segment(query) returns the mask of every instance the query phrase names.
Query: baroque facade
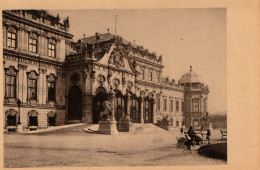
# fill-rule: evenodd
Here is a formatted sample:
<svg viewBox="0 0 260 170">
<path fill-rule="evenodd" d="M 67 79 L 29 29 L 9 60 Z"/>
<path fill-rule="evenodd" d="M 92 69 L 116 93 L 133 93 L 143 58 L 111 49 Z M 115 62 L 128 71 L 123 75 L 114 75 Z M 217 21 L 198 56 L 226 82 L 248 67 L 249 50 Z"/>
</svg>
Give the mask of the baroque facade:
<svg viewBox="0 0 260 170">
<path fill-rule="evenodd" d="M 4 79 L 3 85 L 4 89 L 4 128 L 16 127 L 19 117 L 24 129 L 35 129 L 80 122 L 97 123 L 100 119 L 100 113 L 103 109 L 103 103 L 107 98 L 107 94 L 112 88 L 115 94 L 115 117 L 117 121 L 125 114 L 129 115 L 133 123 L 157 123 L 164 115 L 168 115 L 173 127 L 189 126 L 191 125 L 199 127 L 203 116 L 207 113 L 207 101 L 208 87 L 203 84 L 192 70 L 182 76 L 178 82 L 162 76 L 163 67 L 162 62 L 162 57 L 122 38 L 109 33 L 101 34 L 97 33 L 93 36 L 81 39 L 76 42 L 72 41 L 73 35 L 69 33 L 69 16 L 61 22 L 59 15 L 54 16 L 43 10 L 14 10 L 10 11 L 3 11 L 3 37 Z M 20 113 L 17 106 L 17 100 L 21 101 Z"/>
</svg>

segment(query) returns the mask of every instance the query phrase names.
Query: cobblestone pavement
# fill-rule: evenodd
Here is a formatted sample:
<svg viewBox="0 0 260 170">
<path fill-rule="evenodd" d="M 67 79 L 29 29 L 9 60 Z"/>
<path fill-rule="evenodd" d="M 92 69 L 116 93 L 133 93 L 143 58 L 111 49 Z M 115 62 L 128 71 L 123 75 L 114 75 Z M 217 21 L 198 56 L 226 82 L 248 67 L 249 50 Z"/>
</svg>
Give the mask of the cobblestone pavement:
<svg viewBox="0 0 260 170">
<path fill-rule="evenodd" d="M 165 166 L 182 165 L 219 165 L 226 164 L 225 161 L 208 158 L 197 154 L 197 150 L 199 146 L 193 147 L 192 152 L 182 147 L 180 148 L 176 146 L 176 138 L 179 134 L 179 130 L 172 130 L 169 132 L 150 124 L 144 125 L 146 126 L 137 125 L 131 133 L 121 132 L 116 136 L 103 135 L 86 133 L 82 130 L 88 125 L 85 125 L 74 127 L 38 134 L 23 135 L 14 133 L 4 134 L 4 167 L 8 168 L 31 167 L 50 167 L 79 166 L 156 166 L 161 165 Z"/>
</svg>

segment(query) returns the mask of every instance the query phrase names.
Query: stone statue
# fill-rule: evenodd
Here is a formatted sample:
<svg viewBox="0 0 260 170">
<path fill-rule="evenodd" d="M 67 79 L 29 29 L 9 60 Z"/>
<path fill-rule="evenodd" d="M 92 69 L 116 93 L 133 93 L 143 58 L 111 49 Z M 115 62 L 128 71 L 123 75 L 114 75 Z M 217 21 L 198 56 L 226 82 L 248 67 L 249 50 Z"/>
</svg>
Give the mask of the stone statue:
<svg viewBox="0 0 260 170">
<path fill-rule="evenodd" d="M 110 117 L 112 113 L 111 112 L 110 102 L 108 101 L 104 101 L 103 106 L 104 106 L 104 110 L 100 113 L 101 120 L 105 120 L 103 121 L 108 120 L 109 120 L 109 115 Z"/>
</svg>

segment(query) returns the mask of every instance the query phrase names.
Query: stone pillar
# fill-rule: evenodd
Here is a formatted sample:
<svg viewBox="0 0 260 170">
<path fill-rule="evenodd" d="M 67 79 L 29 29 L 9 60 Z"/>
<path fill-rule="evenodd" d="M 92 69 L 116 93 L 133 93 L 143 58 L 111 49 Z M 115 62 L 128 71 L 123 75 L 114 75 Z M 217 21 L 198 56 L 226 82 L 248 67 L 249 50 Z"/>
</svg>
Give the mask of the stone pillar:
<svg viewBox="0 0 260 170">
<path fill-rule="evenodd" d="M 156 121 L 157 116 L 155 115 L 157 115 L 156 108 L 157 110 L 156 105 L 156 98 L 154 98 L 153 101 L 153 123 L 157 123 L 157 119 Z"/>
<path fill-rule="evenodd" d="M 43 80 L 42 85 L 42 105 L 46 105 L 47 95 L 47 91 L 48 91 L 46 83 L 46 74 L 47 70 L 46 69 L 42 69 L 42 82 Z"/>
<path fill-rule="evenodd" d="M 131 97 L 129 93 L 125 94 L 127 95 L 127 111 L 126 115 L 130 117 L 130 115 L 131 109 L 130 111 L 131 107 Z"/>
<path fill-rule="evenodd" d="M 143 125 L 144 121 L 144 117 L 143 119 L 144 111 L 144 99 L 141 95 L 140 102 L 140 108 L 141 106 L 140 110 L 141 114 L 140 112 L 140 120 Z"/>
</svg>

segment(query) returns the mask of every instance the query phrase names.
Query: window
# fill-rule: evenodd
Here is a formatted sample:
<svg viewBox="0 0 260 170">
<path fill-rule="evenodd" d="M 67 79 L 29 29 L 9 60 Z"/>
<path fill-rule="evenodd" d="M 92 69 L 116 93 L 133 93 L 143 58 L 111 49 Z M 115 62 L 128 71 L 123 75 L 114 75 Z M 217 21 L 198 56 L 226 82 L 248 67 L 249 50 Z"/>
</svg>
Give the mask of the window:
<svg viewBox="0 0 260 170">
<path fill-rule="evenodd" d="M 196 100 L 193 100 L 193 112 L 199 112 L 199 103 L 198 99 L 194 99 Z"/>
<path fill-rule="evenodd" d="M 160 98 L 157 98 L 157 110 L 160 110 Z"/>
<path fill-rule="evenodd" d="M 164 106 L 163 110 L 166 111 L 167 109 L 167 99 L 164 99 Z"/>
<path fill-rule="evenodd" d="M 7 46 L 12 48 L 16 48 L 16 46 L 17 34 L 12 32 L 8 32 L 7 41 Z"/>
<path fill-rule="evenodd" d="M 29 79 L 29 99 L 35 99 L 36 101 L 37 97 L 37 80 L 35 79 Z"/>
<path fill-rule="evenodd" d="M 52 58 L 56 57 L 56 42 L 52 39 L 50 39 L 48 45 L 48 56 L 50 57 L 54 57 Z"/>
<path fill-rule="evenodd" d="M 152 81 L 152 72 L 150 70 L 149 75 L 149 80 Z"/>
<path fill-rule="evenodd" d="M 156 78 L 157 82 L 161 82 L 160 81 L 159 73 L 156 73 Z"/>
<path fill-rule="evenodd" d="M 5 97 L 10 98 L 16 98 L 16 77 L 18 70 L 15 69 L 14 66 L 10 66 L 9 68 L 5 68 Z"/>
<path fill-rule="evenodd" d="M 6 93 L 5 97 L 12 98 L 16 98 L 16 76 L 6 75 Z"/>
<path fill-rule="evenodd" d="M 176 127 L 179 127 L 179 121 L 180 120 L 176 119 Z"/>
<path fill-rule="evenodd" d="M 176 101 L 176 111 L 179 111 L 179 101 Z"/>
<path fill-rule="evenodd" d="M 48 85 L 48 101 L 56 101 L 56 76 L 55 78 L 54 74 L 50 73 L 52 74 L 46 76 Z"/>
<path fill-rule="evenodd" d="M 173 112 L 173 100 L 170 100 L 170 112 Z"/>
<path fill-rule="evenodd" d="M 28 80 L 28 99 L 38 100 L 37 99 L 37 84 L 38 74 L 34 71 L 29 71 L 31 72 L 27 72 Z"/>
<path fill-rule="evenodd" d="M 48 82 L 48 100 L 51 101 L 55 101 L 55 82 Z"/>
<path fill-rule="evenodd" d="M 142 73 L 142 77 L 144 81 L 145 79 L 145 70 L 143 68 Z"/>
<path fill-rule="evenodd" d="M 29 51 L 35 53 L 37 53 L 37 39 L 31 38 L 29 38 Z"/>
<path fill-rule="evenodd" d="M 182 100 L 182 112 L 184 112 L 184 102 Z"/>
</svg>

